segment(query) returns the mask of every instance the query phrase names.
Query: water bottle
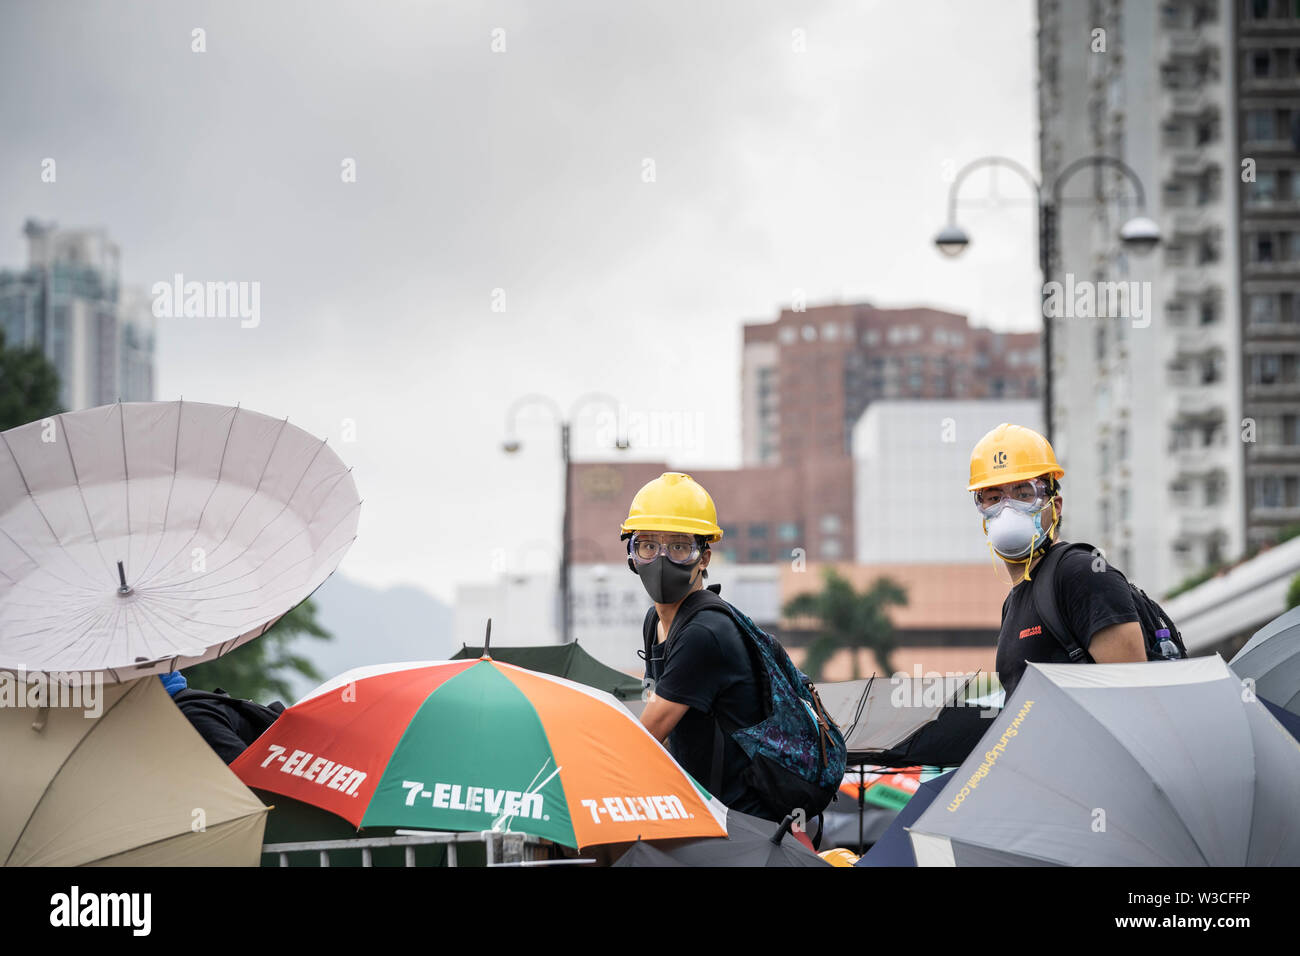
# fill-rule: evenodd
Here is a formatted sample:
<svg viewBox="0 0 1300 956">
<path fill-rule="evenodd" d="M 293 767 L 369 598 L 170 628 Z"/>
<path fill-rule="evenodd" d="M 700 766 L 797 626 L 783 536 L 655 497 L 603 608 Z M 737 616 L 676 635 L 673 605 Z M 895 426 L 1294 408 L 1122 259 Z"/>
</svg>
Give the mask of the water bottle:
<svg viewBox="0 0 1300 956">
<path fill-rule="evenodd" d="M 1162 628 L 1156 631 L 1156 637 L 1158 644 L 1158 648 L 1165 659 L 1174 660 L 1180 658 L 1180 654 L 1176 644 L 1171 640 L 1169 628 Z"/>
</svg>

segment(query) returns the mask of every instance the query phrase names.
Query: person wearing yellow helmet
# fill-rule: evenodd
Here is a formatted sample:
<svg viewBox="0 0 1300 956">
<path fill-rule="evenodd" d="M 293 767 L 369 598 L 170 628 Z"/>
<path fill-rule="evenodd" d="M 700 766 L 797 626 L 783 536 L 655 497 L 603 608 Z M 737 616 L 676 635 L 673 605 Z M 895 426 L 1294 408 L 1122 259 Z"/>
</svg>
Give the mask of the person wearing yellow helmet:
<svg viewBox="0 0 1300 956">
<path fill-rule="evenodd" d="M 712 788 L 717 780 L 717 797 L 730 808 L 764 818 L 773 817 L 759 793 L 742 779 L 750 760 L 724 727 L 750 727 L 764 717 L 760 688 L 744 637 L 730 616 L 707 605 L 704 582 L 711 557 L 710 545 L 723 537 L 715 506 L 706 490 L 688 474 L 669 472 L 647 483 L 635 495 L 621 529 L 630 569 L 637 574 L 654 604 L 647 614 L 643 634 L 648 696 L 640 721 L 696 779 Z"/>
<path fill-rule="evenodd" d="M 1064 503 L 1060 482 L 1065 474 L 1046 438 L 1031 428 L 1004 422 L 982 437 L 971 453 L 969 487 L 991 552 L 1008 568 L 1014 584 L 1003 605 L 995 665 L 1004 689 L 1010 696 L 1029 662 L 1049 663 L 1147 661 L 1147 645 L 1134 593 L 1124 576 L 1088 547 L 1070 546 L 1058 538 Z M 1036 583 L 1033 573 L 1053 549 L 1052 571 L 1045 582 Z"/>
</svg>

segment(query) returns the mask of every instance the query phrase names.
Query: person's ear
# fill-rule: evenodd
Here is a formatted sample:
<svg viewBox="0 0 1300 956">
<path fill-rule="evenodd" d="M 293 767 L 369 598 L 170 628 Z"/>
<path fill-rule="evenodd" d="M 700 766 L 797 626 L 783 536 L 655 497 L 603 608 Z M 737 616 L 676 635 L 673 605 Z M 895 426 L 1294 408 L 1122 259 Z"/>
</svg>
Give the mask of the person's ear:
<svg viewBox="0 0 1300 956">
<path fill-rule="evenodd" d="M 712 552 L 710 548 L 706 547 L 703 551 L 701 562 L 701 566 L 707 568 L 710 561 Z"/>
</svg>

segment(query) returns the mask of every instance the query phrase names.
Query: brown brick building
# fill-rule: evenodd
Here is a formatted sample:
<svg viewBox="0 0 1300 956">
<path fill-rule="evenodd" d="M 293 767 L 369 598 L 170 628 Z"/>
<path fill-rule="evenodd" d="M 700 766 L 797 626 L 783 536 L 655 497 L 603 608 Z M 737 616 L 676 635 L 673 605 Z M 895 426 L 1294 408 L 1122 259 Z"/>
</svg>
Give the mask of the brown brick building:
<svg viewBox="0 0 1300 956">
<path fill-rule="evenodd" d="M 792 465 L 720 470 L 693 469 L 689 472 L 714 498 L 724 537 L 715 547 L 720 557 L 734 563 L 770 563 L 791 561 L 794 549 L 802 549 L 806 560 L 851 560 L 854 552 L 852 502 L 852 462 L 846 455 L 835 458 L 815 457 Z M 666 471 L 681 469 L 664 462 L 628 462 L 624 463 L 574 463 L 572 471 L 572 550 L 574 563 L 617 562 L 625 557 L 618 529 L 638 488 Z"/>
<path fill-rule="evenodd" d="M 802 311 L 783 310 L 775 322 L 745 325 L 742 364 L 742 434 L 744 463 L 748 466 L 798 462 L 816 456 L 838 457 L 848 455 L 852 427 L 871 401 L 881 398 L 1033 398 L 1039 394 L 1041 347 L 1038 333 L 1000 333 L 970 326 L 965 316 L 927 308 L 883 309 L 861 304 L 816 306 Z"/>
</svg>

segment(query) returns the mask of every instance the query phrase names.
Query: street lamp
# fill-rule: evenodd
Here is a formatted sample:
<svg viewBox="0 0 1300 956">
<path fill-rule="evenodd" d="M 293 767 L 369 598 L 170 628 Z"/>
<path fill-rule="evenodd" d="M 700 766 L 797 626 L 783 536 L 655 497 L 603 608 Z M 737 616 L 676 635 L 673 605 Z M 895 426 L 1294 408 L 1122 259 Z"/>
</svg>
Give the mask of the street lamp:
<svg viewBox="0 0 1300 956">
<path fill-rule="evenodd" d="M 1108 166 L 1118 170 L 1133 184 L 1139 215 L 1126 221 L 1117 234 L 1124 248 L 1138 255 L 1149 253 L 1161 240 L 1160 229 L 1154 221 L 1144 215 L 1145 193 L 1139 177 L 1127 164 L 1117 158 L 1101 155 L 1092 155 L 1075 161 L 1063 169 L 1048 188 L 1044 188 L 1024 166 L 1006 157 L 988 156 L 971 161 L 958 172 L 950 187 L 948 199 L 948 224 L 935 235 L 934 243 L 946 257 L 955 258 L 971 244 L 970 236 L 956 223 L 956 204 L 961 185 L 968 174 L 978 168 L 996 166 L 1010 169 L 1021 177 L 1034 191 L 1039 206 L 1039 262 L 1044 290 L 1055 271 L 1057 210 L 1067 202 L 1062 197 L 1064 185 L 1075 173 L 1086 167 L 1097 169 Z M 1043 333 L 1043 387 L 1044 421 L 1049 442 L 1053 439 L 1052 405 L 1052 324 L 1044 314 Z"/>
<path fill-rule="evenodd" d="M 502 442 L 502 450 L 509 455 L 521 451 L 522 444 L 515 434 L 516 419 L 521 407 L 531 403 L 540 403 L 548 408 L 560 424 L 560 444 L 563 473 L 563 502 L 562 535 L 559 576 L 559 591 L 561 610 L 561 636 L 564 643 L 571 642 L 570 562 L 571 514 L 570 502 L 571 496 L 571 422 L 582 407 L 592 404 L 601 404 L 612 408 L 617 423 L 620 409 L 616 400 L 602 393 L 590 393 L 579 398 L 572 406 L 568 420 L 564 417 L 559 405 L 548 396 L 537 394 L 526 395 L 516 400 L 507 412 L 506 421 L 507 438 Z M 625 436 L 618 434 L 616 427 L 615 448 L 620 451 L 628 449 L 629 443 Z"/>
</svg>

